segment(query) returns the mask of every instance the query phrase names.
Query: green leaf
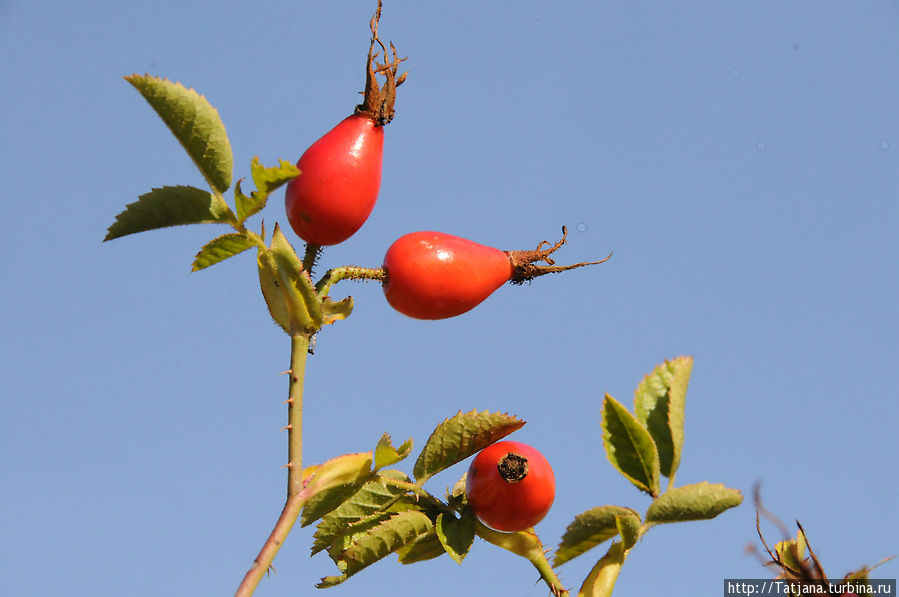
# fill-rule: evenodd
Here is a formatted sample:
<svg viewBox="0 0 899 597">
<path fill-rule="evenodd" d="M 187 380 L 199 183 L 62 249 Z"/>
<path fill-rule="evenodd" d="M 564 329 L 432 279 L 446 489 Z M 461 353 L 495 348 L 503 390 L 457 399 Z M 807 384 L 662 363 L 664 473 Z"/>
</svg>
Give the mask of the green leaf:
<svg viewBox="0 0 899 597">
<path fill-rule="evenodd" d="M 128 204 L 124 210 L 116 216 L 116 220 L 108 229 L 105 241 L 140 232 L 174 226 L 204 223 L 218 223 L 225 224 L 234 222 L 234 215 L 222 198 L 211 194 L 207 191 L 188 186 L 167 186 L 160 188 L 155 188 L 139 197 L 138 201 Z"/>
<path fill-rule="evenodd" d="M 438 515 L 436 523 L 436 531 L 440 542 L 451 557 L 460 565 L 472 546 L 475 535 L 475 517 L 471 508 L 466 508 L 460 514 L 460 518 L 456 518 L 450 513 L 445 512 Z"/>
<path fill-rule="evenodd" d="M 433 526 L 429 518 L 418 510 L 409 510 L 395 515 L 372 528 L 353 537 L 352 544 L 338 554 L 333 554 L 343 575 L 324 577 L 316 587 L 321 588 L 333 586 L 341 583 L 351 576 L 431 531 Z"/>
<path fill-rule="evenodd" d="M 384 433 L 378 442 L 374 452 L 375 469 L 380 469 L 394 464 L 406 458 L 411 453 L 413 442 L 412 437 L 405 441 L 398 449 L 393 447 L 391 438 L 389 434 Z"/>
<path fill-rule="evenodd" d="M 253 191 L 248 197 L 242 190 L 242 183 L 243 179 L 239 179 L 235 185 L 235 189 L 234 193 L 235 197 L 236 216 L 239 223 L 243 224 L 247 218 L 264 208 L 267 201 L 267 196 Z"/>
<path fill-rule="evenodd" d="M 608 459 L 617 470 L 641 490 L 655 497 L 659 492 L 659 456 L 654 442 L 650 434 L 627 409 L 607 393 L 603 403 L 603 415 L 601 424 L 605 449 Z"/>
<path fill-rule="evenodd" d="M 686 392 L 693 365 L 693 357 L 677 357 L 658 366 L 640 382 L 635 392 L 634 405 L 636 418 L 651 434 L 657 446 L 660 460 L 660 470 L 666 477 L 673 478 L 679 465 L 684 437 L 684 417 Z"/>
<path fill-rule="evenodd" d="M 405 490 L 385 483 L 384 477 L 409 482 L 408 477 L 400 471 L 388 470 L 380 473 L 378 477 L 363 484 L 353 484 L 346 486 L 351 490 L 338 506 L 323 516 L 314 535 L 312 555 L 331 546 L 337 536 L 345 532 L 349 526 L 387 508 L 405 494 Z M 307 516 L 304 509 L 302 523 L 303 527 L 316 519 L 311 515 Z"/>
<path fill-rule="evenodd" d="M 586 578 L 578 594 L 579 596 L 592 597 L 611 597 L 616 582 L 627 553 L 621 542 L 614 542 L 609 548 L 607 552 L 596 564 Z"/>
<path fill-rule="evenodd" d="M 428 533 L 421 535 L 414 541 L 405 545 L 398 550 L 398 558 L 400 563 L 405 565 L 425 561 L 436 558 L 446 553 L 445 547 L 438 537 L 435 529 Z"/>
<path fill-rule="evenodd" d="M 615 515 L 615 522 L 617 529 L 625 550 L 630 549 L 639 540 L 640 534 L 640 517 L 634 512 L 623 515 Z"/>
<path fill-rule="evenodd" d="M 653 501 L 646 513 L 646 521 L 653 523 L 666 523 L 710 519 L 731 508 L 738 506 L 742 501 L 742 495 L 740 491 L 728 488 L 721 484 L 710 484 L 705 482 L 670 489 Z"/>
<path fill-rule="evenodd" d="M 264 167 L 261 163 L 258 157 L 254 157 L 251 164 L 251 174 L 258 192 L 268 195 L 281 186 L 300 175 L 300 170 L 290 162 L 280 159 L 278 167 Z"/>
<path fill-rule="evenodd" d="M 620 525 L 633 526 L 634 521 L 639 530 L 640 520 L 639 514 L 630 508 L 609 505 L 593 508 L 576 516 L 572 523 L 570 523 L 562 537 L 554 557 L 554 565 L 560 565 L 582 554 L 596 546 L 620 534 Z M 628 519 L 622 522 L 618 519 Z"/>
<path fill-rule="evenodd" d="M 368 452 L 345 454 L 331 459 L 320 465 L 311 466 L 304 469 L 303 474 L 304 491 L 311 495 L 335 487 L 365 480 L 371 475 L 372 453 Z"/>
<path fill-rule="evenodd" d="M 351 482 L 345 484 L 327 488 L 320 491 L 306 501 L 301 514 L 301 527 L 305 527 L 331 513 L 344 504 L 362 487 L 362 484 L 357 482 Z"/>
<path fill-rule="evenodd" d="M 513 416 L 503 413 L 478 412 L 473 410 L 467 413 L 460 413 L 440 423 L 428 439 L 413 468 L 413 474 L 420 484 L 435 474 L 459 462 L 522 427 L 525 422 Z"/>
<path fill-rule="evenodd" d="M 271 193 L 284 184 L 299 175 L 300 171 L 292 164 L 283 160 L 279 160 L 279 166 L 267 168 L 261 164 L 258 157 L 254 157 L 251 164 L 251 173 L 257 189 L 248 196 L 243 193 L 241 187 L 241 180 L 237 183 L 235 191 L 236 206 L 238 222 L 242 223 L 248 218 L 264 208 Z"/>
<path fill-rule="evenodd" d="M 231 146 L 224 126 L 217 112 L 203 96 L 179 83 L 156 77 L 133 74 L 124 78 L 136 88 L 162 119 L 190 156 L 212 189 L 223 194 L 231 184 L 233 158 Z"/>
<path fill-rule="evenodd" d="M 209 242 L 200 250 L 196 256 L 193 264 L 192 271 L 198 271 L 218 263 L 226 259 L 241 253 L 255 246 L 255 242 L 244 234 L 240 233 L 230 233 L 225 235 L 218 237 Z"/>
</svg>

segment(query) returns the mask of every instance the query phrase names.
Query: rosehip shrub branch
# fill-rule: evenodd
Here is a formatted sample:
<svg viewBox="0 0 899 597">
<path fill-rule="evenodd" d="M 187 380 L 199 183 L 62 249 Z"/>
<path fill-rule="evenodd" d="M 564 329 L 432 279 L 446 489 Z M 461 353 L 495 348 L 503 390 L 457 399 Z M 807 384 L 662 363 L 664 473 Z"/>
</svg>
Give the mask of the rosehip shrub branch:
<svg viewBox="0 0 899 597">
<path fill-rule="evenodd" d="M 552 467 L 535 447 L 503 439 L 525 424 L 514 415 L 484 411 L 459 412 L 438 424 L 418 454 L 409 473 L 393 467 L 413 454 L 412 439 L 395 446 L 389 434 L 383 434 L 370 452 L 344 454 L 318 465 L 303 465 L 303 391 L 307 360 L 319 330 L 352 315 L 353 298 L 332 299 L 333 286 L 344 280 L 373 280 L 380 283 L 389 306 L 416 319 L 431 320 L 460 316 L 486 300 L 500 286 L 603 263 L 609 259 L 557 266 L 554 255 L 566 243 L 567 228 L 557 242 L 542 241 L 532 250 L 504 251 L 439 231 L 412 232 L 395 240 L 377 267 L 347 266 L 329 268 L 316 282 L 312 277 L 325 247 L 346 241 L 366 222 L 379 196 L 385 126 L 394 118 L 397 89 L 406 79 L 396 47 L 382 43 L 378 30 L 381 14 L 380 1 L 371 22 L 362 103 L 303 152 L 295 165 L 285 160 L 267 168 L 255 157 L 249 167 L 254 190 L 246 192 L 244 178 L 232 183 L 232 149 L 221 118 L 205 97 L 178 83 L 148 75 L 125 76 L 158 114 L 202 173 L 210 190 L 180 185 L 155 188 L 124 208 L 109 228 L 105 240 L 165 227 L 190 224 L 224 224 L 232 230 L 205 243 L 194 257 L 192 271 L 199 271 L 255 248 L 260 290 L 273 321 L 290 337 L 287 410 L 288 449 L 286 502 L 276 523 L 235 593 L 241 597 L 254 593 L 295 524 L 316 525 L 311 553 L 326 552 L 337 566 L 337 574 L 320 579 L 319 587 L 335 586 L 394 552 L 403 565 L 447 555 L 461 564 L 477 537 L 524 558 L 532 564 L 553 595 L 568 595 L 554 568 L 606 542 L 612 542 L 581 586 L 578 595 L 610 596 L 623 561 L 648 529 L 658 524 L 712 518 L 742 501 L 739 491 L 707 483 L 674 487 L 674 479 L 681 457 L 685 397 L 693 360 L 684 356 L 659 365 L 637 386 L 633 413 L 609 395 L 605 397 L 599 431 L 609 462 L 630 482 L 654 499 L 644 515 L 624 506 L 599 505 L 574 517 L 551 557 L 534 529 L 550 509 L 556 492 Z M 270 195 L 285 187 L 285 211 L 290 227 L 305 244 L 302 254 L 296 251 L 279 224 L 251 231 L 246 222 L 265 208 Z M 442 497 L 424 486 L 433 476 L 475 455 L 466 473 Z M 659 486 L 662 475 L 670 481 L 663 492 Z M 232 189 L 233 208 L 224 197 Z"/>
</svg>

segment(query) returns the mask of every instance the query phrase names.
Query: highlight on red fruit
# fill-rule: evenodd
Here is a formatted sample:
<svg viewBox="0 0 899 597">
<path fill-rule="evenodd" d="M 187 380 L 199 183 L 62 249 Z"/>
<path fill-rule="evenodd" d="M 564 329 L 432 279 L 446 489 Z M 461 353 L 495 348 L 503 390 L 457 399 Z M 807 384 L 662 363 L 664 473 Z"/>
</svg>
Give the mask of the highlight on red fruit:
<svg viewBox="0 0 899 597">
<path fill-rule="evenodd" d="M 475 457 L 470 466 L 466 478 L 466 494 L 470 505 L 481 522 L 497 531 L 516 532 L 531 528 L 543 519 L 550 509 L 554 500 L 555 482 L 552 468 L 541 453 L 529 445 L 512 441 L 501 441 L 488 446 Z"/>
<path fill-rule="evenodd" d="M 346 118 L 309 147 L 296 163 L 301 174 L 287 185 L 285 196 L 285 206 L 289 222 L 297 235 L 308 243 L 315 245 L 333 245 L 342 242 L 354 234 L 366 221 L 374 208 L 380 188 L 384 137 L 383 127 L 393 118 L 396 89 L 405 79 L 405 73 L 397 76 L 399 64 L 406 58 L 400 59 L 391 43 L 392 58 L 376 33 L 382 7 L 379 2 L 378 8 L 371 21 L 372 36 L 366 64 L 366 81 L 363 102 L 356 107 L 354 114 Z M 378 64 L 375 44 L 379 44 L 385 63 Z M 383 86 L 379 85 L 378 74 L 385 78 Z"/>
<path fill-rule="evenodd" d="M 456 236 L 434 231 L 415 232 L 402 236 L 387 249 L 383 264 L 386 278 L 382 285 L 387 302 L 399 312 L 414 318 L 433 320 L 452 317 L 465 313 L 479 304 L 506 282 L 519 283 L 543 275 L 600 263 L 610 259 L 558 267 L 550 256 L 566 242 L 567 230 L 564 226 L 562 239 L 554 244 L 542 241 L 535 250 L 517 251 L 503 251 Z"/>
</svg>

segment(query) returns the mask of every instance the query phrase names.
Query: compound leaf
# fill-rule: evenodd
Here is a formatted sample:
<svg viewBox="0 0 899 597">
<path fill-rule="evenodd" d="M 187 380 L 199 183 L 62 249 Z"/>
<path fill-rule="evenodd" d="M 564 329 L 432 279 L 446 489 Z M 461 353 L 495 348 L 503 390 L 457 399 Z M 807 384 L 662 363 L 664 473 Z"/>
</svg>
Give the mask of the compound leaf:
<svg viewBox="0 0 899 597">
<path fill-rule="evenodd" d="M 405 490 L 386 483 L 384 477 L 409 482 L 408 477 L 400 471 L 389 470 L 380 472 L 379 476 L 363 484 L 354 484 L 350 486 L 354 490 L 334 509 L 323 516 L 317 527 L 313 540 L 312 555 L 329 548 L 337 537 L 343 533 L 352 525 L 376 513 L 383 511 L 405 494 Z M 303 527 L 309 523 L 304 510 Z"/>
<path fill-rule="evenodd" d="M 223 199 L 204 190 L 189 186 L 167 186 L 159 188 L 155 188 L 139 197 L 138 201 L 128 204 L 124 210 L 116 216 L 116 220 L 108 229 L 105 241 L 140 232 L 174 226 L 204 223 L 218 223 L 225 224 L 234 222 L 234 215 Z"/>
<path fill-rule="evenodd" d="M 231 182 L 233 162 L 232 149 L 224 126 L 216 109 L 212 107 L 205 97 L 179 83 L 174 83 L 166 79 L 145 75 L 133 74 L 124 78 L 136 88 L 162 119 L 187 152 L 210 186 L 221 194 L 227 190 Z"/>
<path fill-rule="evenodd" d="M 465 414 L 461 412 L 439 424 L 427 441 L 414 466 L 413 473 L 420 484 L 435 474 L 453 465 L 522 427 L 525 422 L 511 415 L 486 411 L 478 412 L 473 410 Z"/>
</svg>

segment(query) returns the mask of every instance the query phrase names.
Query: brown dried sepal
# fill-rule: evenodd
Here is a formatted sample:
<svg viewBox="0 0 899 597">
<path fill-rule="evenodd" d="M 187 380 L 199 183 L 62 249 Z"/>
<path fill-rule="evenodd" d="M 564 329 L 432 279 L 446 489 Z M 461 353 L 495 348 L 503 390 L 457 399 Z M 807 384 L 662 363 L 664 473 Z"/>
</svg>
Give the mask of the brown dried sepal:
<svg viewBox="0 0 899 597">
<path fill-rule="evenodd" d="M 529 471 L 529 467 L 527 458 L 514 452 L 508 452 L 497 464 L 497 469 L 502 479 L 510 483 L 515 483 L 524 479 L 527 475 Z"/>
<path fill-rule="evenodd" d="M 384 126 L 392 120 L 395 113 L 394 106 L 396 98 L 396 88 L 405 81 L 407 72 L 397 75 L 399 64 L 408 58 L 399 58 L 396 49 L 391 41 L 390 46 L 391 57 L 387 48 L 379 38 L 377 31 L 382 8 L 381 0 L 379 0 L 377 9 L 371 20 L 370 25 L 372 36 L 366 63 L 366 81 L 363 102 L 355 107 L 355 114 L 363 115 L 373 120 L 377 126 Z M 384 61 L 381 65 L 376 61 L 378 54 L 375 48 L 376 43 L 380 46 Z M 382 88 L 376 76 L 381 74 L 385 80 Z"/>
<path fill-rule="evenodd" d="M 555 261 L 550 257 L 553 253 L 566 243 L 567 233 L 567 228 L 562 226 L 562 239 L 553 244 L 545 240 L 540 242 L 535 250 L 517 251 L 506 251 L 513 267 L 513 274 L 510 281 L 515 284 L 520 284 L 542 275 L 566 271 L 586 266 L 604 263 L 612 257 L 612 253 L 602 260 L 591 262 L 585 262 L 564 266 L 555 265 Z M 545 265 L 538 264 L 544 262 Z"/>
</svg>

